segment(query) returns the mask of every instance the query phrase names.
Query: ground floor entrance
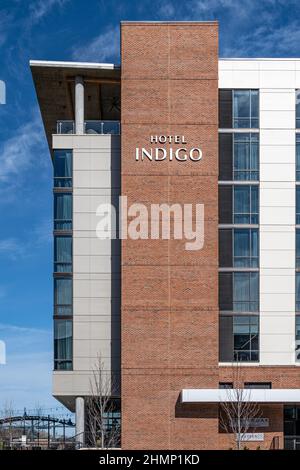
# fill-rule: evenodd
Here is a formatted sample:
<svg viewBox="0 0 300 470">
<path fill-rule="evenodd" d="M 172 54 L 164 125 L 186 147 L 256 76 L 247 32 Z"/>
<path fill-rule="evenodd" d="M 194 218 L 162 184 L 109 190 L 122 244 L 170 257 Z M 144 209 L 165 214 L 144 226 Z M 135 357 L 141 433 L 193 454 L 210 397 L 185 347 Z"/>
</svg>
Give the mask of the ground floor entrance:
<svg viewBox="0 0 300 470">
<path fill-rule="evenodd" d="M 300 450 L 300 405 L 285 405 L 284 408 L 284 448 L 287 450 Z"/>
</svg>

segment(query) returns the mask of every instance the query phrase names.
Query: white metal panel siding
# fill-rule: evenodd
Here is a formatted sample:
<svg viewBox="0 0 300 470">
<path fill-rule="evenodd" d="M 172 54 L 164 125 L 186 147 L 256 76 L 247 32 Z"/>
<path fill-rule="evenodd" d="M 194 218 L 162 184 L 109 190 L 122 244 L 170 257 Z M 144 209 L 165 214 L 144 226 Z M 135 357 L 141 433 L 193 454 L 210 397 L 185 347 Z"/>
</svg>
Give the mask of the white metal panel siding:
<svg viewBox="0 0 300 470">
<path fill-rule="evenodd" d="M 260 94 L 260 363 L 266 365 L 295 365 L 295 89 L 300 87 L 300 60 L 270 60 L 258 59 L 256 60 L 221 60 L 219 70 L 219 88 L 260 88 Z"/>
<path fill-rule="evenodd" d="M 117 204 L 120 191 L 120 137 L 107 135 L 92 136 L 88 135 L 69 136 L 53 136 L 53 148 L 73 148 L 73 154 L 73 370 L 67 374 L 54 374 L 54 395 L 64 395 L 89 394 L 91 374 L 91 369 L 96 366 L 97 358 L 100 354 L 109 375 L 111 370 L 117 370 L 120 366 L 120 248 L 118 240 L 102 240 L 96 237 L 96 227 L 101 218 L 96 216 L 97 207 L 103 203 L 112 203 Z M 73 376 L 71 382 L 69 376 Z"/>
</svg>

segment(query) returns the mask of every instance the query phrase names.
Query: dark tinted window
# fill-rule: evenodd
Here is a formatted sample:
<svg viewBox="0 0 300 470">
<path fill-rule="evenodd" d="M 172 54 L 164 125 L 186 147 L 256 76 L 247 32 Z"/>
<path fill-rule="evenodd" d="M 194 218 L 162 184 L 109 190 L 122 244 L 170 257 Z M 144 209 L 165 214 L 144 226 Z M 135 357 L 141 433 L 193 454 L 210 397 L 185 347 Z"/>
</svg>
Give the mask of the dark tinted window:
<svg viewBox="0 0 300 470">
<path fill-rule="evenodd" d="M 219 92 L 219 128 L 232 128 L 232 90 L 220 89 Z"/>
<path fill-rule="evenodd" d="M 231 224 L 232 222 L 232 209 L 233 211 L 232 202 L 232 186 L 230 185 L 224 185 L 220 186 L 219 187 L 219 223 L 222 224 Z"/>
<path fill-rule="evenodd" d="M 220 133 L 219 136 L 219 180 L 223 181 L 226 180 L 231 181 L 233 178 L 233 158 L 232 137 L 232 133 Z"/>
</svg>

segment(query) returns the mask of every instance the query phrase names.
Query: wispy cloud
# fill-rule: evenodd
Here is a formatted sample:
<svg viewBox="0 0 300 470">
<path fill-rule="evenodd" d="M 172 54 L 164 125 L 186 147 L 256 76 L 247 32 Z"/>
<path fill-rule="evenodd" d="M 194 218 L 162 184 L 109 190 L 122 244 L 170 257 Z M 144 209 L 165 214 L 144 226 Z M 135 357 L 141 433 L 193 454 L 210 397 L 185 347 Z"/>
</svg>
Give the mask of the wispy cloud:
<svg viewBox="0 0 300 470">
<path fill-rule="evenodd" d="M 48 219 L 42 219 L 38 224 L 23 234 L 22 238 L 11 237 L 9 238 L 0 239 L 0 257 L 5 257 L 15 261 L 35 256 L 38 252 L 36 250 L 52 242 L 52 222 Z M 0 288 L 0 298 L 1 296 L 1 286 Z"/>
<path fill-rule="evenodd" d="M 8 239 L 4 239 L 0 240 L 0 255 L 7 257 L 11 259 L 16 260 L 20 258 L 18 257 L 24 257 L 26 252 L 25 247 L 22 241 L 18 241 L 17 239 L 13 238 L 6 238 Z"/>
<path fill-rule="evenodd" d="M 257 28 L 251 33 L 242 34 L 240 38 L 240 46 L 238 50 L 234 46 L 228 46 L 224 49 L 223 54 L 225 56 L 251 56 L 255 50 L 255 45 L 259 44 L 259 52 L 262 57 L 268 55 L 272 57 L 299 56 L 300 32 L 299 24 L 294 22 L 274 29 L 271 25 L 264 25 Z"/>
<path fill-rule="evenodd" d="M 39 21 L 47 15 L 52 9 L 56 7 L 58 8 L 62 8 L 65 4 L 69 2 L 69 0 L 39 0 L 31 3 L 29 8 L 30 14 L 28 20 L 29 22 L 34 23 L 38 22 Z"/>
<path fill-rule="evenodd" d="M 0 11 L 0 46 L 1 46 L 6 42 L 13 19 L 13 15 L 7 11 L 3 9 L 1 10 Z"/>
<path fill-rule="evenodd" d="M 119 28 L 113 27 L 95 37 L 89 42 L 82 46 L 75 46 L 72 51 L 72 57 L 74 60 L 83 61 L 99 62 L 108 60 L 113 61 L 119 60 Z"/>
<path fill-rule="evenodd" d="M 34 165 L 39 165 L 41 162 L 41 154 L 46 145 L 40 117 L 35 112 L 35 115 L 31 121 L 27 122 L 17 129 L 14 130 L 14 134 L 4 142 L 0 148 L 0 187 L 1 189 L 1 184 L 13 179 L 13 183 L 31 167 Z"/>
</svg>

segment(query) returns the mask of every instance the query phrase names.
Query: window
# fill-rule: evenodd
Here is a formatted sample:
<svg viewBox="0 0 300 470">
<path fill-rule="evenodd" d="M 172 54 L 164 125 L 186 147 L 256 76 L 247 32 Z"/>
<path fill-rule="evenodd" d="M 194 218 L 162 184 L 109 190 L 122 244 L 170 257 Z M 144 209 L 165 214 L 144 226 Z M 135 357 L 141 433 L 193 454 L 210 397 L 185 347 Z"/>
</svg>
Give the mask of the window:
<svg viewBox="0 0 300 470">
<path fill-rule="evenodd" d="M 300 229 L 296 229 L 296 268 L 300 268 Z"/>
<path fill-rule="evenodd" d="M 54 323 L 54 370 L 72 370 L 72 320 L 55 320 Z"/>
<path fill-rule="evenodd" d="M 54 241 L 54 271 L 58 273 L 72 272 L 72 236 L 55 236 Z"/>
<path fill-rule="evenodd" d="M 300 181 L 300 134 L 297 133 L 296 136 L 296 181 Z M 299 119 L 299 128 L 300 126 L 300 117 Z"/>
<path fill-rule="evenodd" d="M 68 188 L 72 187 L 72 150 L 54 150 L 53 154 L 54 156 L 54 187 L 68 187 Z"/>
<path fill-rule="evenodd" d="M 296 224 L 299 225 L 300 225 L 300 186 L 297 186 L 296 189 Z"/>
<path fill-rule="evenodd" d="M 258 100 L 258 90 L 233 90 L 233 128 L 259 128 L 259 122 L 258 111 L 259 107 Z"/>
<path fill-rule="evenodd" d="M 72 230 L 72 193 L 54 193 L 54 230 Z"/>
<path fill-rule="evenodd" d="M 296 90 L 296 128 L 299 129 L 300 127 L 300 90 Z"/>
<path fill-rule="evenodd" d="M 258 205 L 258 185 L 242 185 L 223 185 L 219 186 L 219 224 L 259 224 Z"/>
<path fill-rule="evenodd" d="M 259 264 L 259 256 L 258 229 L 219 229 L 219 267 L 245 267 L 258 268 Z"/>
<path fill-rule="evenodd" d="M 259 90 L 242 90 L 220 89 L 219 92 L 219 128 L 244 128 L 250 129 L 259 128 Z"/>
<path fill-rule="evenodd" d="M 230 362 L 234 361 L 245 362 L 254 362 L 259 360 L 259 318 L 257 315 L 228 316 L 220 315 L 219 330 L 219 358 L 220 362 Z"/>
<path fill-rule="evenodd" d="M 296 315 L 296 326 L 295 337 L 296 343 L 295 347 L 296 353 L 296 361 L 300 361 L 300 316 Z"/>
<path fill-rule="evenodd" d="M 258 293 L 259 289 L 258 284 L 258 272 L 234 272 L 233 275 L 233 310 L 237 312 L 257 312 L 258 310 L 259 297 Z"/>
<path fill-rule="evenodd" d="M 244 388 L 249 389 L 271 389 L 272 387 L 272 383 L 268 382 L 245 382 L 244 387 Z"/>
<path fill-rule="evenodd" d="M 225 89 L 220 89 L 219 92 L 219 128 L 232 128 L 232 91 L 230 88 L 229 90 Z"/>
<path fill-rule="evenodd" d="M 219 187 L 218 193 L 219 201 L 219 223 L 222 224 L 232 224 L 233 218 L 232 212 L 232 208 L 233 204 L 232 205 L 233 199 L 232 195 L 233 193 L 232 186 L 230 185 L 222 185 L 220 186 Z"/>
<path fill-rule="evenodd" d="M 258 332 L 259 328 L 258 323 L 258 316 L 234 316 L 233 319 L 234 352 L 234 359 L 237 361 L 259 361 L 259 355 Z"/>
<path fill-rule="evenodd" d="M 231 382 L 219 382 L 219 389 L 233 389 L 233 383 Z"/>
<path fill-rule="evenodd" d="M 72 315 L 72 278 L 66 278 L 60 277 L 54 279 L 54 315 Z"/>
<path fill-rule="evenodd" d="M 299 312 L 300 312 L 300 272 L 296 272 L 296 311 Z"/>
<path fill-rule="evenodd" d="M 238 185 L 234 185 L 234 199 L 233 203 L 234 207 L 234 224 L 258 224 L 258 186 Z"/>
<path fill-rule="evenodd" d="M 219 272 L 219 306 L 221 311 L 248 312 L 259 312 L 259 272 Z"/>
<path fill-rule="evenodd" d="M 259 133 L 219 133 L 219 181 L 229 181 L 233 180 L 240 181 L 258 181 L 259 177 Z"/>
<path fill-rule="evenodd" d="M 258 180 L 259 170 L 258 156 L 259 154 L 259 141 L 258 134 L 235 133 L 233 136 L 234 165 L 233 168 L 233 180 Z"/>
</svg>

